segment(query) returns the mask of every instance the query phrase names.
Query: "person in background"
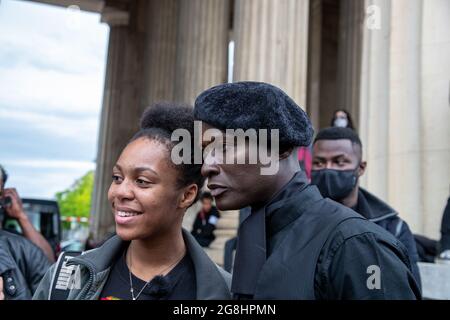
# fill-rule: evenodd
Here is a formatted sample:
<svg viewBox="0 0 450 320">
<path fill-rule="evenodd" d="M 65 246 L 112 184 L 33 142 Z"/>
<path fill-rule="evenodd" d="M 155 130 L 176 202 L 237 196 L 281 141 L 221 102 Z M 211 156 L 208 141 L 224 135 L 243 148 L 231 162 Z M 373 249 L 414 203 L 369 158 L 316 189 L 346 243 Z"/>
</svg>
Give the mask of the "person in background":
<svg viewBox="0 0 450 320">
<path fill-rule="evenodd" d="M 8 176 L 4 168 L 0 166 L 1 181 L 0 198 L 5 204 L 3 207 L 3 213 L 0 214 L 17 220 L 22 230 L 23 236 L 40 248 L 51 262 L 55 262 L 55 253 L 48 242 L 40 232 L 38 232 L 30 221 L 27 215 L 23 209 L 22 202 L 16 188 L 4 188 Z"/>
<path fill-rule="evenodd" d="M 214 231 L 216 227 L 220 214 L 217 209 L 213 204 L 213 197 L 209 192 L 205 192 L 201 195 L 200 199 L 202 206 L 200 211 L 197 215 L 193 225 L 193 228 L 191 233 L 198 242 L 202 247 L 208 247 L 215 239 Z"/>
<path fill-rule="evenodd" d="M 34 228 L 23 211 L 20 199 L 14 189 L 5 189 L 4 186 L 8 177 L 6 171 L 0 165 L 0 203 L 0 247 L 0 300 L 25 300 L 30 299 L 36 290 L 40 281 L 51 264 L 50 257 L 53 261 L 53 253 L 48 243 L 42 235 L 38 232 Z M 24 232 L 25 237 L 1 229 L 2 219 L 6 214 L 18 220 Z M 47 257 L 42 248 L 42 247 L 47 248 Z M 40 249 L 38 245 L 42 246 Z"/>
<path fill-rule="evenodd" d="M 350 113 L 348 111 L 341 109 L 334 111 L 330 126 L 333 127 L 342 127 L 349 128 L 354 130 L 355 129 L 353 123 Z"/>
<path fill-rule="evenodd" d="M 439 255 L 439 259 L 444 261 L 450 263 L 450 197 L 449 197 L 445 208 L 444 211 L 441 224 L 441 237 L 439 245 L 439 250 L 440 254 Z"/>
<path fill-rule="evenodd" d="M 397 212 L 387 204 L 366 190 L 360 187 L 358 181 L 365 171 L 368 162 L 362 160 L 362 144 L 356 132 L 348 128 L 332 127 L 321 130 L 314 139 L 313 150 L 312 184 L 316 185 L 323 196 L 336 201 L 352 209 L 371 221 L 377 224 L 395 236 L 407 249 L 412 266 L 412 270 L 416 280 L 420 285 L 420 275 L 417 263 L 419 259 L 414 238 L 406 222 L 399 217 Z"/>
</svg>

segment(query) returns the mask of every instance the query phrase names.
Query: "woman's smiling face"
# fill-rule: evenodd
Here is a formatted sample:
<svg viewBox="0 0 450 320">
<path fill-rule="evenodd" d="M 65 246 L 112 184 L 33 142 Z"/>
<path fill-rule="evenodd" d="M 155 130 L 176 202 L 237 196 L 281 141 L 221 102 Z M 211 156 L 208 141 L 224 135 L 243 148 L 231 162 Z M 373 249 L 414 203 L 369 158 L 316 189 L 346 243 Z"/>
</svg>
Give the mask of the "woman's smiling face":
<svg viewBox="0 0 450 320">
<path fill-rule="evenodd" d="M 183 188 L 179 188 L 177 181 L 178 172 L 176 168 L 170 165 L 170 153 L 167 146 L 158 141 L 142 137 L 129 143 L 122 152 L 113 170 L 113 181 L 109 189 L 108 196 L 115 218 L 117 234 L 126 241 L 151 238 L 176 227 L 180 229 L 184 210 L 179 204 L 183 196 Z"/>
</svg>

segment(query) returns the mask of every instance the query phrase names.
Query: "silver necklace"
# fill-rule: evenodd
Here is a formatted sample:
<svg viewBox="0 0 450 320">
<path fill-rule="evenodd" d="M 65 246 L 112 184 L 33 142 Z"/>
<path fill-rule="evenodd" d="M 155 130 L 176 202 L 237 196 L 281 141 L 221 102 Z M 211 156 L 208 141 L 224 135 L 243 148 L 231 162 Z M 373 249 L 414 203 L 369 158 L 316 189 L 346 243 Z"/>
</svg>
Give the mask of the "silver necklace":
<svg viewBox="0 0 450 320">
<path fill-rule="evenodd" d="M 136 296 L 134 296 L 134 290 L 131 272 L 131 266 L 132 268 L 131 261 L 132 261 L 131 256 L 131 250 L 130 252 L 130 262 L 129 273 L 130 287 L 130 291 L 132 299 L 133 300 L 137 300 L 143 291 L 152 280 L 153 278 L 146 282 Z M 182 260 L 183 256 L 184 258 L 185 253 L 183 253 L 179 259 L 178 259 L 173 263 L 159 272 L 159 274 L 163 276 L 165 272 Z"/>
</svg>

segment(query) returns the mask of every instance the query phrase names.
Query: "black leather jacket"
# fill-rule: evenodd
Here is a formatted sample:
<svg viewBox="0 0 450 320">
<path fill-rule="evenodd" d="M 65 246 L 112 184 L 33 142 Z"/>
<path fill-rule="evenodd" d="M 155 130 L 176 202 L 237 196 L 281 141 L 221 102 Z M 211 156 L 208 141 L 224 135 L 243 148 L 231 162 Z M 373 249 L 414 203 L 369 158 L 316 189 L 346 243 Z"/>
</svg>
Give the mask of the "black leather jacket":
<svg viewBox="0 0 450 320">
<path fill-rule="evenodd" d="M 6 300 L 24 300 L 31 299 L 40 281 L 51 264 L 43 252 L 29 240 L 19 235 L 14 234 L 0 229 L 0 275 L 3 279 L 3 289 Z"/>
</svg>

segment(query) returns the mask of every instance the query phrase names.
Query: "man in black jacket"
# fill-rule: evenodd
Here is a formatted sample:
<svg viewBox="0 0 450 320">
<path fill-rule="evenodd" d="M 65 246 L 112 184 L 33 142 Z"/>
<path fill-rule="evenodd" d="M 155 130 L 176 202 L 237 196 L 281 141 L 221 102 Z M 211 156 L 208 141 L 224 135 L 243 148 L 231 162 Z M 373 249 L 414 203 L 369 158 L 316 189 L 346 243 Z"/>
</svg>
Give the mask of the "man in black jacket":
<svg viewBox="0 0 450 320">
<path fill-rule="evenodd" d="M 240 225 L 231 289 L 236 299 L 419 299 L 421 294 L 411 270 L 411 266 L 404 246 L 385 230 L 365 219 L 354 211 L 331 200 L 323 198 L 316 187 L 308 184 L 306 177 L 300 170 L 297 155 L 297 147 L 310 145 L 313 133 L 311 123 L 302 109 L 280 89 L 266 83 L 250 82 L 239 82 L 216 86 L 205 91 L 196 99 L 194 111 L 195 118 L 202 121 L 202 143 L 205 148 L 202 174 L 208 177 L 208 184 L 219 210 L 230 210 L 251 206 L 252 214 Z M 252 138 L 243 143 L 234 143 L 236 131 L 226 129 L 241 129 L 247 133 L 251 129 L 260 131 L 257 137 L 258 161 L 252 163 Z M 267 132 L 260 129 L 268 129 L 270 138 L 267 142 Z M 270 154 L 270 162 L 264 155 Z"/>
<path fill-rule="evenodd" d="M 31 299 L 41 280 L 51 263 L 42 250 L 25 237 L 2 230 L 0 222 L 0 299 L 16 300 Z M 6 210 L 10 215 L 17 216 L 25 215 L 21 209 L 20 203 L 16 197 L 15 191 L 11 190 L 6 194 L 12 198 L 11 203 L 8 202 L 8 209 L 0 208 L 0 210 Z M 0 165 L 0 201 L 5 202 L 4 192 L 5 194 L 4 186 L 7 176 L 3 168 Z M 38 232 L 29 224 L 25 228 L 32 228 L 31 233 L 31 238 L 46 241 Z"/>
<path fill-rule="evenodd" d="M 359 186 L 359 178 L 364 174 L 367 164 L 363 159 L 363 149 L 361 141 L 356 132 L 350 128 L 330 127 L 320 131 L 315 138 L 313 146 L 312 184 L 316 185 L 323 196 L 336 201 L 354 210 L 369 220 L 377 224 L 392 234 L 406 247 L 411 263 L 413 274 L 420 285 L 420 275 L 417 263 L 419 259 L 414 237 L 406 222 L 400 218 L 397 211 L 375 196 Z"/>
</svg>

